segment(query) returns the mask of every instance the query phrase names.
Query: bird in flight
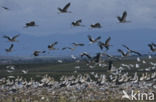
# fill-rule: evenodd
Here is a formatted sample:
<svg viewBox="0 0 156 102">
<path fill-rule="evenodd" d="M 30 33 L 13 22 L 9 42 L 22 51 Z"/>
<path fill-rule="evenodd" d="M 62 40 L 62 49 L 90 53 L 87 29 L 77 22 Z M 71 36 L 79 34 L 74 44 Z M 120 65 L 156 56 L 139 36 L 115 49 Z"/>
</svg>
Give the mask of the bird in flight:
<svg viewBox="0 0 156 102">
<path fill-rule="evenodd" d="M 26 29 L 28 27 L 32 27 L 37 26 L 35 22 L 36 21 L 32 21 L 25 24 Z"/>
<path fill-rule="evenodd" d="M 16 42 L 16 38 L 20 36 L 18 33 L 17 35 L 16 35 L 12 37 L 10 37 L 5 35 L 2 37 L 8 39 L 8 41 L 12 42 Z"/>
<path fill-rule="evenodd" d="M 124 47 L 131 53 L 138 54 L 136 55 L 141 56 L 141 53 L 138 52 L 133 50 L 129 49 L 130 48 L 125 45 L 121 45 Z"/>
<path fill-rule="evenodd" d="M 68 11 L 69 6 L 70 8 L 71 3 L 70 2 L 68 3 L 63 7 L 65 8 L 59 8 L 57 9 L 61 12 L 59 13 L 71 13 L 71 11 Z"/>
<path fill-rule="evenodd" d="M 12 43 L 8 49 L 5 49 L 6 52 L 11 52 L 14 46 Z"/>
<path fill-rule="evenodd" d="M 94 24 L 91 24 L 90 27 L 92 28 L 101 28 L 102 27 L 100 23 L 98 22 Z"/>
<path fill-rule="evenodd" d="M 47 51 L 39 51 L 37 50 L 33 52 L 34 57 L 35 56 L 39 56 L 40 53 L 45 53 Z"/>
<path fill-rule="evenodd" d="M 127 14 L 127 13 L 128 12 L 124 11 L 121 17 L 119 15 L 117 18 L 120 23 L 123 23 L 130 22 L 126 20 Z"/>
<path fill-rule="evenodd" d="M 152 52 L 156 52 L 156 47 L 154 43 L 150 43 L 152 44 L 148 44 L 148 46 Z"/>
<path fill-rule="evenodd" d="M 53 43 L 49 45 L 48 44 L 48 49 L 51 50 L 56 50 L 56 48 L 53 48 L 59 43 L 57 41 Z"/>
<path fill-rule="evenodd" d="M 95 39 L 90 36 L 92 35 L 88 35 L 88 38 L 91 44 L 94 43 L 95 43 L 102 38 L 100 37 L 102 36 L 99 36 L 96 38 Z"/>
<path fill-rule="evenodd" d="M 63 47 L 62 50 L 67 50 L 68 49 L 72 51 L 76 50 L 75 49 L 75 47 L 71 48 L 73 47 Z"/>
<path fill-rule="evenodd" d="M 119 49 L 118 48 L 118 52 L 120 52 L 121 53 L 123 57 L 129 56 L 130 52 L 129 51 L 125 52 L 123 50 Z"/>
<path fill-rule="evenodd" d="M 111 47 L 110 43 L 111 37 L 108 37 L 106 41 L 104 42 L 106 43 L 104 43 L 100 41 L 99 40 L 98 44 L 101 50 L 102 50 L 104 46 L 106 49 L 107 50 L 109 50 L 110 45 Z"/>
<path fill-rule="evenodd" d="M 81 25 L 82 20 L 80 19 L 72 22 L 72 26 L 76 27 L 77 26 L 83 26 L 85 25 Z"/>
<path fill-rule="evenodd" d="M 9 10 L 9 8 L 4 6 L 2 6 L 3 9 L 8 10 Z"/>
<path fill-rule="evenodd" d="M 80 43 L 72 43 L 72 45 L 76 47 L 79 46 L 84 46 L 86 44 Z"/>
</svg>

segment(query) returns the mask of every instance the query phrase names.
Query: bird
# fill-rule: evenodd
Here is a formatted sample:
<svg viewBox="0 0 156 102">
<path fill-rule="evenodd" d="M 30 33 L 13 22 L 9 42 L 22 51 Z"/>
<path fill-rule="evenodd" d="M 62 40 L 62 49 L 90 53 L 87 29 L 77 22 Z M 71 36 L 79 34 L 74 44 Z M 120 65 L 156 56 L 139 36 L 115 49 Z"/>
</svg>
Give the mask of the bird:
<svg viewBox="0 0 156 102">
<path fill-rule="evenodd" d="M 81 24 L 82 20 L 80 18 L 79 20 L 73 21 L 72 24 L 74 26 L 84 26 L 82 25 Z"/>
<path fill-rule="evenodd" d="M 71 48 L 73 47 L 63 47 L 62 50 L 64 50 L 68 49 L 72 51 L 75 50 L 75 47 Z"/>
<path fill-rule="evenodd" d="M 33 52 L 34 57 L 35 56 L 39 56 L 40 53 L 45 53 L 47 51 L 39 51 L 37 50 Z"/>
<path fill-rule="evenodd" d="M 11 52 L 14 46 L 12 43 L 8 49 L 5 49 L 6 52 Z"/>
<path fill-rule="evenodd" d="M 99 40 L 98 44 L 101 50 L 102 50 L 104 46 L 105 47 L 107 51 L 111 45 L 109 43 L 111 39 L 111 37 L 108 37 L 106 41 L 104 42 L 106 43 L 104 43 L 100 41 Z"/>
<path fill-rule="evenodd" d="M 71 11 L 68 11 L 69 6 L 70 8 L 71 3 L 70 2 L 68 3 L 63 7 L 65 8 L 59 8 L 57 9 L 61 12 L 59 13 L 71 13 Z"/>
<path fill-rule="evenodd" d="M 121 46 L 125 47 L 130 53 L 138 54 L 137 55 L 141 56 L 141 53 L 138 52 L 130 49 L 128 46 L 124 45 Z"/>
<path fill-rule="evenodd" d="M 118 52 L 120 52 L 121 53 L 123 57 L 129 56 L 130 52 L 128 51 L 125 53 L 123 50 L 119 49 L 118 48 Z"/>
<path fill-rule="evenodd" d="M 48 49 L 51 50 L 56 50 L 56 48 L 54 48 L 56 44 L 57 46 L 58 42 L 56 40 L 55 42 L 49 45 L 48 44 Z"/>
<path fill-rule="evenodd" d="M 148 46 L 152 52 L 156 52 L 156 47 L 152 44 L 148 44 Z"/>
<path fill-rule="evenodd" d="M 2 6 L 3 9 L 8 10 L 9 10 L 9 8 L 4 6 Z"/>
<path fill-rule="evenodd" d="M 79 46 L 84 46 L 86 44 L 80 43 L 72 43 L 72 45 L 76 47 Z"/>
<path fill-rule="evenodd" d="M 101 36 L 96 37 L 95 39 L 90 36 L 92 35 L 88 35 L 88 38 L 91 44 L 94 43 L 95 43 L 102 38 L 101 37 Z"/>
<path fill-rule="evenodd" d="M 15 42 L 17 37 L 21 36 L 19 35 L 21 34 L 18 34 L 12 37 L 10 37 L 5 35 L 2 37 L 8 39 L 8 41 L 13 42 Z"/>
<path fill-rule="evenodd" d="M 81 58 L 85 56 L 89 59 L 93 58 L 86 52 L 84 52 L 80 54 Z"/>
<path fill-rule="evenodd" d="M 108 70 L 111 70 L 112 68 L 113 62 L 114 61 L 110 60 L 108 62 L 109 66 L 108 64 Z"/>
<path fill-rule="evenodd" d="M 122 17 L 118 16 L 117 18 L 120 23 L 124 23 L 128 22 L 126 19 L 127 15 L 127 12 L 125 10 L 122 15 Z"/>
<path fill-rule="evenodd" d="M 35 22 L 36 21 L 32 21 L 27 23 L 26 22 L 25 27 L 32 27 L 37 26 Z"/>
<path fill-rule="evenodd" d="M 91 24 L 90 27 L 92 28 L 101 28 L 102 27 L 100 23 L 98 22 L 94 24 Z"/>
</svg>

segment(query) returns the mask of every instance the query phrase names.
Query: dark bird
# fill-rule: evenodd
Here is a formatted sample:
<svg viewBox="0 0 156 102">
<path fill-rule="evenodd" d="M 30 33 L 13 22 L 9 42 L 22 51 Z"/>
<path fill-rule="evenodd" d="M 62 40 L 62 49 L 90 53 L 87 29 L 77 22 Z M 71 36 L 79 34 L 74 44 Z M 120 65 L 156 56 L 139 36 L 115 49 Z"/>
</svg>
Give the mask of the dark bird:
<svg viewBox="0 0 156 102">
<path fill-rule="evenodd" d="M 84 26 L 82 25 L 81 24 L 82 20 L 80 19 L 76 21 L 73 21 L 72 24 L 74 26 Z"/>
<path fill-rule="evenodd" d="M 152 42 L 152 44 L 151 42 L 152 46 L 156 47 L 156 44 Z"/>
<path fill-rule="evenodd" d="M 109 60 L 108 63 L 108 70 L 111 70 L 113 65 L 113 61 L 111 60 Z"/>
<path fill-rule="evenodd" d="M 124 45 L 121 46 L 125 47 L 130 53 L 138 54 L 137 55 L 141 56 L 141 53 L 138 52 L 130 49 L 128 46 Z"/>
<path fill-rule="evenodd" d="M 148 44 L 149 47 L 152 52 L 156 52 L 156 47 L 152 44 Z"/>
<path fill-rule="evenodd" d="M 8 10 L 9 10 L 9 8 L 4 6 L 2 6 L 3 9 Z"/>
<path fill-rule="evenodd" d="M 71 3 L 70 2 L 63 7 L 65 8 L 59 8 L 57 9 L 61 12 L 59 13 L 68 13 L 66 12 L 70 13 L 72 12 L 68 11 L 69 6 L 70 8 Z"/>
<path fill-rule="evenodd" d="M 127 16 L 127 12 L 125 10 L 122 15 L 122 17 L 118 16 L 117 18 L 120 23 L 126 23 L 127 22 L 126 18 Z"/>
<path fill-rule="evenodd" d="M 96 56 L 93 57 L 92 60 L 93 61 L 97 63 L 100 63 L 101 59 L 101 55 L 103 55 L 101 53 L 97 53 Z"/>
<path fill-rule="evenodd" d="M 36 21 L 32 21 L 27 23 L 26 22 L 25 27 L 32 27 L 37 26 L 35 22 Z"/>
<path fill-rule="evenodd" d="M 14 46 L 12 43 L 8 49 L 5 49 L 6 52 L 11 52 Z"/>
<path fill-rule="evenodd" d="M 76 47 L 79 46 L 84 46 L 86 44 L 80 43 L 72 43 L 72 45 Z"/>
<path fill-rule="evenodd" d="M 104 46 L 106 49 L 107 50 L 109 50 L 110 45 L 111 47 L 110 43 L 111 37 L 108 37 L 106 41 L 104 42 L 106 43 L 104 43 L 100 41 L 99 40 L 98 44 L 101 50 L 102 50 Z"/>
<path fill-rule="evenodd" d="M 102 27 L 100 23 L 98 22 L 94 24 L 91 24 L 90 27 L 92 28 L 101 28 Z"/>
<path fill-rule="evenodd" d="M 99 36 L 96 38 L 95 39 L 90 36 L 92 35 L 88 35 L 88 38 L 91 44 L 94 43 L 95 43 L 102 38 L 100 37 L 102 36 Z"/>
<path fill-rule="evenodd" d="M 118 53 L 119 51 L 121 53 L 123 57 L 129 56 L 130 52 L 129 51 L 125 52 L 120 49 L 118 49 Z"/>
<path fill-rule="evenodd" d="M 17 37 L 21 36 L 18 34 L 12 37 L 10 37 L 5 35 L 2 37 L 8 39 L 8 41 L 13 42 L 15 42 Z"/>
<path fill-rule="evenodd" d="M 72 51 L 76 50 L 74 49 L 76 48 L 68 47 L 63 47 L 62 50 L 67 50 L 68 49 Z"/>
<path fill-rule="evenodd" d="M 45 53 L 47 51 L 34 51 L 33 54 L 35 56 L 39 56 L 40 53 Z"/>
<path fill-rule="evenodd" d="M 84 52 L 80 54 L 81 58 L 85 56 L 89 59 L 93 58 L 86 52 Z"/>
<path fill-rule="evenodd" d="M 56 48 L 53 48 L 59 43 L 57 41 L 53 43 L 49 45 L 48 44 L 48 49 L 51 50 L 56 50 Z"/>
</svg>

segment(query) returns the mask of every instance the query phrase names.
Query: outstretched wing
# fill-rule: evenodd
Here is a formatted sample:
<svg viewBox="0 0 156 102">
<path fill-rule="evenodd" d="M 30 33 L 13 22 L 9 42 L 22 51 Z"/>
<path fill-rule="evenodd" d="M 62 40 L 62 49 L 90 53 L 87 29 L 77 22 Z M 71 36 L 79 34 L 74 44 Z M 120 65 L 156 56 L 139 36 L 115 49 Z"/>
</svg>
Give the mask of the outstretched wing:
<svg viewBox="0 0 156 102">
<path fill-rule="evenodd" d="M 12 37 L 14 38 L 11 39 L 15 39 L 21 35 L 19 34 L 18 34 Z"/>
<path fill-rule="evenodd" d="M 77 23 L 81 23 L 83 21 L 80 19 L 75 22 Z"/>
<path fill-rule="evenodd" d="M 99 36 L 94 40 L 97 41 L 101 39 L 101 36 Z"/>
<path fill-rule="evenodd" d="M 111 38 L 110 36 L 105 42 L 106 45 L 110 42 Z"/>
<path fill-rule="evenodd" d="M 92 37 L 90 36 L 92 35 L 88 35 L 88 37 L 89 41 L 93 41 Z"/>
<path fill-rule="evenodd" d="M 141 56 L 141 53 L 137 52 L 138 51 L 131 50 L 131 53 L 134 53 L 140 56 Z"/>
<path fill-rule="evenodd" d="M 121 45 L 124 47 L 128 50 L 130 51 L 129 47 L 125 45 Z"/>
<path fill-rule="evenodd" d="M 124 11 L 121 19 L 124 21 L 126 21 L 127 13 L 128 12 Z"/>
<path fill-rule="evenodd" d="M 71 4 L 69 1 L 68 5 L 67 3 L 63 9 L 64 11 L 68 11 L 67 10 Z"/>
<path fill-rule="evenodd" d="M 14 46 L 12 43 L 11 46 L 10 45 L 9 50 L 13 50 L 12 49 Z"/>
<path fill-rule="evenodd" d="M 7 39 L 10 40 L 12 39 L 8 36 L 5 35 L 2 37 Z"/>
<path fill-rule="evenodd" d="M 125 53 L 120 49 L 118 49 L 118 53 L 119 51 L 124 57 Z"/>
</svg>

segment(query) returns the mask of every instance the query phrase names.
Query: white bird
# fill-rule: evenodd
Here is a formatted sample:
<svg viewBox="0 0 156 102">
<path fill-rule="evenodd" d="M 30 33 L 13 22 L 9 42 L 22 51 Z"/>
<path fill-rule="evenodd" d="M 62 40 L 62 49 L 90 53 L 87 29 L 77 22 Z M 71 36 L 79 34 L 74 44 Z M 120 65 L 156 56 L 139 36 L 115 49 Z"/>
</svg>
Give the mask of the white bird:
<svg viewBox="0 0 156 102">
<path fill-rule="evenodd" d="M 125 90 L 123 90 L 123 94 L 124 94 L 121 99 L 124 99 L 125 98 L 130 100 L 130 97 Z"/>
</svg>

